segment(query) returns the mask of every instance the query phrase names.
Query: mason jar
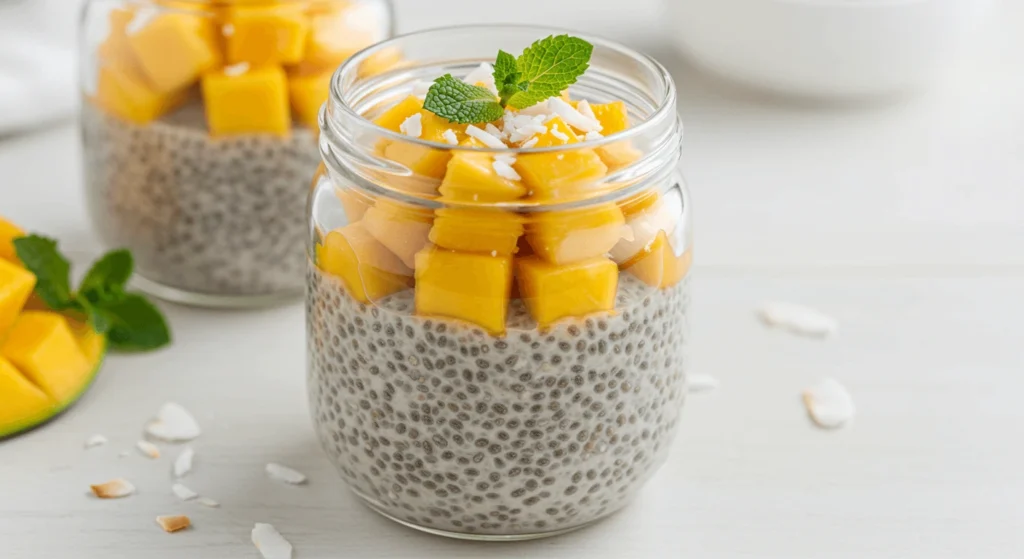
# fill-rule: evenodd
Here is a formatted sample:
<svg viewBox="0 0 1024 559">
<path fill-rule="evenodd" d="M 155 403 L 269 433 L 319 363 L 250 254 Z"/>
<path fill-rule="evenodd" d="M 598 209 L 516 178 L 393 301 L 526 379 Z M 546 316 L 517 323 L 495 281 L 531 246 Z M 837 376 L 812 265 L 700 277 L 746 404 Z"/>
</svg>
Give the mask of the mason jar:
<svg viewBox="0 0 1024 559">
<path fill-rule="evenodd" d="M 674 437 L 684 396 L 691 247 L 690 201 L 679 168 L 682 134 L 673 81 L 658 61 L 607 40 L 583 36 L 595 46 L 588 72 L 564 95 L 574 106 L 603 119 L 605 134 L 577 138 L 563 122 L 537 109 L 522 112 L 543 123 L 537 135 L 575 136 L 572 144 L 492 149 L 461 136 L 465 127 L 436 122 L 438 117 L 416 112 L 427 83 L 446 73 L 465 78 L 502 49 L 514 53 L 556 30 L 514 26 L 476 26 L 433 30 L 393 39 L 354 56 L 335 75 L 327 108 L 320 116 L 322 165 L 310 192 L 307 285 L 308 391 L 312 419 L 322 446 L 352 491 L 372 509 L 408 527 L 451 537 L 487 540 L 529 539 L 564 533 L 598 521 L 626 506 L 665 460 Z M 366 60 L 392 50 L 402 52 L 403 66 L 372 77 L 358 72 Z M 395 125 L 409 118 L 422 121 L 416 138 Z M 495 173 L 501 161 L 517 172 Z"/>
<path fill-rule="evenodd" d="M 304 209 L 310 180 L 318 164 L 317 115 L 328 94 L 330 75 L 347 57 L 391 35 L 393 15 L 387 0 L 89 0 L 84 9 L 80 47 L 85 191 L 90 215 L 101 240 L 112 247 L 132 249 L 140 287 L 159 297 L 186 303 L 209 306 L 257 306 L 300 295 L 303 286 L 305 224 Z M 387 52 L 364 58 L 356 72 L 368 77 L 396 62 Z"/>
</svg>

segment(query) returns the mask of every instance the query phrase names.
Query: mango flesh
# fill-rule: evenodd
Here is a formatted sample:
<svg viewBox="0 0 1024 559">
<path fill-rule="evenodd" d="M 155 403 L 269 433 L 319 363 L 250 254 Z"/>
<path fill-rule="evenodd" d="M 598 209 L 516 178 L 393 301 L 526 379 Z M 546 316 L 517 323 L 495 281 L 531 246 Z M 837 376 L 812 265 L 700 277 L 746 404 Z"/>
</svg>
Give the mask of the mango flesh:
<svg viewBox="0 0 1024 559">
<path fill-rule="evenodd" d="M 626 226 L 627 232 L 610 251 L 611 258 L 621 265 L 631 262 L 654 241 L 660 233 L 673 231 L 682 218 L 679 208 L 674 208 L 654 192 L 649 192 L 634 200 L 628 201 L 622 206 L 623 212 L 626 216 Z"/>
<path fill-rule="evenodd" d="M 514 167 L 529 190 L 531 197 L 540 200 L 570 199 L 598 187 L 598 183 L 608 172 L 607 166 L 593 149 L 585 148 L 571 149 L 567 147 L 565 151 L 550 153 L 524 154 L 519 156 Z M 580 142 L 579 138 L 572 129 L 559 116 L 547 122 L 548 132 L 535 137 L 539 140 L 535 147 L 569 146 Z"/>
<path fill-rule="evenodd" d="M 561 319 L 583 317 L 593 313 L 613 311 L 618 279 L 618 266 L 608 258 L 594 258 L 566 265 L 556 265 L 536 256 L 516 259 L 516 275 L 520 296 L 540 328 L 544 329 Z"/>
<path fill-rule="evenodd" d="M 211 135 L 225 135 L 263 133 L 286 136 L 291 132 L 291 115 L 289 109 L 288 84 L 285 72 L 279 66 L 266 66 L 250 69 L 237 75 L 223 71 L 210 72 L 203 76 L 202 89 L 206 107 L 206 116 Z"/>
<path fill-rule="evenodd" d="M 415 296 L 416 312 L 418 316 L 447 318 L 465 321 L 479 326 L 493 335 L 504 335 L 505 325 L 512 281 L 512 257 L 504 255 L 475 254 L 453 251 L 437 247 L 428 247 L 416 255 L 415 270 L 416 277 Z"/>
<path fill-rule="evenodd" d="M 159 93 L 170 93 L 186 88 L 198 80 L 201 75 L 220 64 L 219 50 L 213 35 L 212 22 L 201 16 L 183 13 L 166 12 L 157 16 L 135 32 L 129 31 L 127 39 L 133 53 L 149 83 Z"/>
<path fill-rule="evenodd" d="M 58 403 L 25 377 L 20 372 L 10 361 L 0 355 L 0 437 L 45 420 Z"/>
<path fill-rule="evenodd" d="M 360 223 L 355 223 L 329 233 L 317 248 L 317 263 L 324 272 L 334 275 L 340 278 L 352 296 L 362 303 L 369 303 L 411 286 L 412 270 L 404 265 L 399 259 L 371 236 Z"/>
<path fill-rule="evenodd" d="M 185 102 L 189 96 L 187 90 L 180 90 L 169 92 L 162 92 L 154 90 L 140 73 L 130 68 L 113 65 L 99 68 L 95 103 L 112 114 L 126 121 L 138 124 L 146 124 L 170 112 Z"/>
<path fill-rule="evenodd" d="M 433 212 L 385 199 L 378 199 L 373 207 L 366 210 L 362 222 L 369 234 L 394 254 L 407 266 L 411 268 L 415 267 L 415 255 L 428 244 L 428 237 L 433 221 Z"/>
<path fill-rule="evenodd" d="M 13 241 L 25 235 L 24 231 L 16 225 L 0 217 L 0 259 L 15 263 L 19 263 Z"/>
<path fill-rule="evenodd" d="M 471 201 L 485 203 L 512 201 L 522 197 L 527 193 L 527 187 L 520 182 L 502 177 L 496 173 L 493 166 L 494 160 L 492 155 L 484 153 L 458 152 L 453 155 L 447 165 L 447 170 L 438 190 L 445 200 L 456 201 Z"/>
<path fill-rule="evenodd" d="M 547 261 L 556 264 L 566 264 L 605 255 L 619 242 L 623 234 L 624 217 L 619 207 L 611 202 L 593 207 L 566 211 L 538 213 L 528 227 L 526 237 L 535 254 Z"/>
<path fill-rule="evenodd" d="M 302 61 L 306 48 L 306 42 L 310 31 L 309 22 L 301 6 L 279 5 L 281 6 L 239 7 L 229 10 L 226 24 L 230 30 L 226 38 L 226 48 L 228 64 L 244 62 L 254 65 L 281 64 L 294 64 Z"/>
<path fill-rule="evenodd" d="M 94 365 L 85 356 L 69 326 L 67 320 L 60 314 L 44 311 L 26 311 L 19 316 L 0 348 L 0 353 L 16 367 L 30 380 L 57 402 L 66 402 L 77 396 L 82 387 L 82 379 L 90 375 Z"/>
<path fill-rule="evenodd" d="M 396 132 L 400 132 L 400 125 L 407 119 L 421 110 L 423 106 L 423 102 L 419 98 L 410 95 L 397 104 L 387 110 L 375 119 L 374 123 L 383 128 Z"/>
<path fill-rule="evenodd" d="M 4 339 L 8 331 L 14 324 L 19 314 L 31 295 L 36 284 L 36 277 L 28 271 L 13 263 L 6 260 L 0 260 L 0 342 Z"/>
<path fill-rule="evenodd" d="M 311 16 L 308 37 L 305 47 L 305 62 L 327 67 L 336 67 L 353 54 L 381 39 L 376 36 L 377 30 L 370 28 L 356 28 L 349 23 L 348 17 L 360 17 L 355 11 L 367 8 L 358 4 L 344 5 L 335 2 L 334 5 L 321 10 Z"/>
<path fill-rule="evenodd" d="M 292 109 L 299 122 L 309 128 L 315 130 L 319 128 L 318 118 L 320 110 L 329 97 L 330 85 L 333 69 L 318 70 L 309 70 L 301 69 L 290 73 L 288 80 L 289 98 Z"/>
<path fill-rule="evenodd" d="M 384 147 L 384 154 L 386 158 L 401 164 L 409 169 L 413 174 L 434 179 L 442 179 L 446 174 L 449 162 L 452 158 L 452 153 L 448 150 L 429 147 L 417 144 L 413 141 L 393 140 Z M 453 123 L 428 111 L 420 109 L 418 113 L 421 119 L 422 132 L 418 139 L 440 143 L 444 143 L 444 132 L 451 129 L 458 139 L 463 136 L 466 126 Z M 398 131 L 402 125 L 400 121 Z"/>
<path fill-rule="evenodd" d="M 692 251 L 688 250 L 680 255 L 676 255 L 665 232 L 660 232 L 655 240 L 638 256 L 623 268 L 634 275 L 650 286 L 663 289 L 674 286 L 684 279 L 688 273 L 692 262 Z"/>
<path fill-rule="evenodd" d="M 489 209 L 478 209 L 447 208 L 437 210 L 435 220 L 429 235 L 430 242 L 444 248 L 466 252 L 507 255 L 515 253 L 518 241 L 524 230 L 522 218 L 515 213 Z"/>
<path fill-rule="evenodd" d="M 628 110 L 624 102 L 618 101 L 610 103 L 589 105 L 602 126 L 602 135 L 607 136 L 627 130 L 630 126 Z M 621 141 L 596 148 L 596 152 L 609 169 L 613 171 L 627 166 L 638 160 L 643 154 L 631 145 L 630 141 Z"/>
</svg>

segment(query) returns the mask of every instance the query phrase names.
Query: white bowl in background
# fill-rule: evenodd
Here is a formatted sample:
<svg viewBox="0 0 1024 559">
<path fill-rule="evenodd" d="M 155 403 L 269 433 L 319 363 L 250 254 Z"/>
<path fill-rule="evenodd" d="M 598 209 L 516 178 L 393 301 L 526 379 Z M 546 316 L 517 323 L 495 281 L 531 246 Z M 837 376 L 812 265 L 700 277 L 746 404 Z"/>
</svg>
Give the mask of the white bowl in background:
<svg viewBox="0 0 1024 559">
<path fill-rule="evenodd" d="M 687 55 L 700 65 L 722 76 L 754 87 L 803 96 L 842 98 L 881 96 L 909 91 L 927 84 L 951 66 L 959 50 L 966 44 L 990 6 L 992 0 L 666 0 L 670 36 Z"/>
</svg>

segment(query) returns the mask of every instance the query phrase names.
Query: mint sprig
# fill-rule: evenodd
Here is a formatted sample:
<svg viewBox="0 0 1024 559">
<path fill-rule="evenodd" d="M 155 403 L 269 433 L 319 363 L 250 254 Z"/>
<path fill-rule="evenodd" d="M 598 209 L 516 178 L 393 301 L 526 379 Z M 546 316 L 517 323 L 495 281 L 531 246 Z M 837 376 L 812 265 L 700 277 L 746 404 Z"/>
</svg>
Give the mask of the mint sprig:
<svg viewBox="0 0 1024 559">
<path fill-rule="evenodd" d="M 462 82 L 449 74 L 437 79 L 428 91 L 424 104 L 425 109 L 450 121 L 463 124 L 475 124 L 492 121 L 501 117 L 506 107 L 525 109 L 549 98 L 557 96 L 576 81 L 589 67 L 589 62 L 593 52 L 593 45 L 582 39 L 565 35 L 547 37 L 532 44 L 517 58 L 504 51 L 499 51 L 494 67 L 494 79 L 498 93 L 497 97 L 488 89 Z"/>
<path fill-rule="evenodd" d="M 133 271 L 134 263 L 130 252 L 123 250 L 111 251 L 94 263 L 83 279 L 77 291 L 72 291 L 70 284 L 70 264 L 59 251 L 55 240 L 36 235 L 30 235 L 13 241 L 18 258 L 37 279 L 35 293 L 53 310 L 84 315 L 94 330 L 106 336 L 112 349 L 124 351 L 145 351 L 159 348 L 171 342 L 171 335 L 165 319 L 159 310 L 142 295 L 126 291 L 126 285 Z"/>
</svg>

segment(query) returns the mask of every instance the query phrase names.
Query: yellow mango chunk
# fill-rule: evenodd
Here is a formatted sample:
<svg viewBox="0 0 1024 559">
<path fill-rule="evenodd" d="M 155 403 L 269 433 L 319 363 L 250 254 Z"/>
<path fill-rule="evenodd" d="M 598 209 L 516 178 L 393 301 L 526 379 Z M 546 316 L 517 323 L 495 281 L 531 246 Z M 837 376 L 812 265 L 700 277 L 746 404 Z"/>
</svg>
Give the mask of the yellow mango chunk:
<svg viewBox="0 0 1024 559">
<path fill-rule="evenodd" d="M 310 19 L 310 30 L 305 48 L 305 59 L 307 63 L 335 68 L 353 54 L 373 44 L 379 40 L 377 36 L 378 30 L 371 28 L 355 28 L 349 20 L 352 11 L 366 9 L 365 5 L 354 4 L 315 14 Z"/>
<path fill-rule="evenodd" d="M 371 206 L 370 200 L 364 195 L 347 188 L 336 188 L 335 191 L 338 198 L 350 223 L 354 223 L 362 220 L 368 210 Z"/>
<path fill-rule="evenodd" d="M 433 220 L 433 212 L 385 199 L 378 199 L 373 207 L 366 209 L 362 222 L 369 233 L 411 269 L 415 264 L 415 255 L 428 244 L 428 238 Z"/>
<path fill-rule="evenodd" d="M 397 104 L 387 110 L 375 119 L 374 123 L 383 128 L 396 132 L 400 132 L 400 127 L 407 119 L 421 110 L 424 102 L 415 96 L 410 95 Z"/>
<path fill-rule="evenodd" d="M 650 286 L 664 289 L 677 284 L 688 274 L 692 261 L 692 250 L 687 250 L 680 255 L 676 255 L 666 234 L 662 231 L 653 242 L 638 256 L 623 268 L 634 275 Z"/>
<path fill-rule="evenodd" d="M 323 244 L 317 246 L 317 263 L 324 272 L 334 275 L 340 278 L 351 295 L 357 300 L 363 303 L 368 303 L 410 287 L 412 280 L 412 269 L 408 267 L 369 234 L 361 223 L 354 223 L 343 228 L 332 231 L 324 238 Z"/>
<path fill-rule="evenodd" d="M 83 381 L 91 371 L 92 365 L 82 352 L 65 318 L 57 313 L 41 311 L 26 311 L 20 315 L 0 348 L 0 355 L 4 356 L 34 383 L 56 401 L 63 402 L 72 399 L 82 387 Z"/>
<path fill-rule="evenodd" d="M 446 173 L 438 190 L 445 200 L 458 201 L 477 201 L 483 203 L 510 201 L 523 197 L 527 192 L 527 187 L 520 182 L 505 178 L 495 173 L 493 155 L 483 153 L 457 152 L 451 158 L 447 165 Z"/>
<path fill-rule="evenodd" d="M 36 284 L 36 278 L 33 274 L 16 264 L 5 260 L 0 260 L 0 339 L 1 341 L 16 320 L 31 295 Z"/>
<path fill-rule="evenodd" d="M 602 126 L 602 135 L 607 136 L 627 130 L 630 126 L 628 110 L 624 102 L 618 101 L 610 103 L 589 105 Z M 642 157 L 643 153 L 632 146 L 629 141 L 623 141 L 596 148 L 597 153 L 610 170 L 617 170 L 629 165 Z"/>
<path fill-rule="evenodd" d="M 512 257 L 503 255 L 496 256 L 458 252 L 436 247 L 428 247 L 416 255 L 416 267 L 415 304 L 417 316 L 440 317 L 462 320 L 479 326 L 495 336 L 504 334 L 512 277 Z"/>
<path fill-rule="evenodd" d="M 206 115 L 210 132 L 214 135 L 248 134 L 263 133 L 287 136 L 292 129 L 287 90 L 287 78 L 285 72 L 277 65 L 246 69 L 239 73 L 231 67 L 205 74 L 202 81 L 202 91 L 206 106 Z"/>
<path fill-rule="evenodd" d="M 318 121 L 320 109 L 329 97 L 330 83 L 333 72 L 332 68 L 318 71 L 302 71 L 292 72 L 288 77 L 290 103 L 298 121 L 310 129 L 316 130 L 320 127 Z"/>
<path fill-rule="evenodd" d="M 441 179 L 445 176 L 448 164 L 452 157 L 451 151 L 419 145 L 411 141 L 394 140 L 388 143 L 384 150 L 384 154 L 386 158 L 401 164 L 409 169 L 416 175 L 436 179 Z M 441 143 L 445 143 L 444 136 L 445 131 L 450 130 L 458 136 L 464 134 L 466 126 L 453 123 L 426 110 L 421 110 L 417 113 L 420 115 L 422 132 L 418 139 Z"/>
<path fill-rule="evenodd" d="M 446 208 L 437 210 L 434 224 L 429 235 L 429 240 L 440 247 L 465 252 L 481 253 L 495 255 L 507 255 L 515 253 L 519 237 L 523 234 L 523 219 L 516 213 L 487 209 L 464 209 Z"/>
<path fill-rule="evenodd" d="M 309 21 L 301 6 L 289 5 L 264 7 L 240 7 L 229 10 L 225 27 L 227 61 L 231 63 L 247 62 L 253 65 L 282 64 L 294 64 L 300 62 L 304 57 L 309 29 Z"/>
<path fill-rule="evenodd" d="M 621 207 L 626 218 L 626 227 L 628 232 L 610 251 L 611 258 L 622 266 L 630 263 L 656 239 L 659 234 L 673 231 L 682 219 L 681 208 L 672 206 L 660 197 L 657 192 L 648 191 L 624 202 Z"/>
<path fill-rule="evenodd" d="M 618 279 L 618 266 L 608 258 L 594 258 L 567 265 L 556 265 L 535 256 L 516 259 L 516 275 L 520 294 L 531 315 L 541 328 L 546 328 L 556 321 L 571 317 L 580 318 L 594 313 L 613 311 Z"/>
<path fill-rule="evenodd" d="M 13 242 L 16 239 L 25 235 L 24 231 L 19 227 L 12 223 L 0 217 L 0 259 L 8 261 L 20 265 Z"/>
<path fill-rule="evenodd" d="M 138 124 L 145 124 L 153 121 L 175 109 L 188 99 L 188 90 L 181 90 L 167 93 L 154 90 L 143 77 L 135 71 L 128 68 L 112 65 L 99 67 L 97 89 L 94 102 L 109 113 L 124 120 Z"/>
<path fill-rule="evenodd" d="M 48 395 L 22 375 L 12 363 L 0 356 L 0 436 L 19 430 L 43 419 L 56 407 L 56 402 Z"/>
<path fill-rule="evenodd" d="M 556 264 L 565 264 L 606 255 L 622 238 L 625 220 L 619 207 L 611 202 L 594 207 L 567 211 L 538 213 L 527 229 L 526 238 L 537 255 L 547 261 Z"/>
<path fill-rule="evenodd" d="M 541 200 L 564 199 L 584 191 L 607 174 L 608 168 L 593 149 L 567 149 L 563 152 L 520 155 L 514 167 L 531 193 L 532 197 Z M 535 147 L 569 146 L 580 142 L 579 138 L 572 129 L 561 118 L 557 117 L 547 123 L 548 131 L 535 137 L 539 140 Z"/>
<path fill-rule="evenodd" d="M 187 87 L 195 82 L 205 73 L 219 64 L 219 53 L 213 33 L 212 22 L 204 17 L 183 13 L 167 12 L 157 16 L 137 30 L 129 28 L 127 38 L 133 53 L 149 83 L 157 92 L 170 93 Z"/>
</svg>

